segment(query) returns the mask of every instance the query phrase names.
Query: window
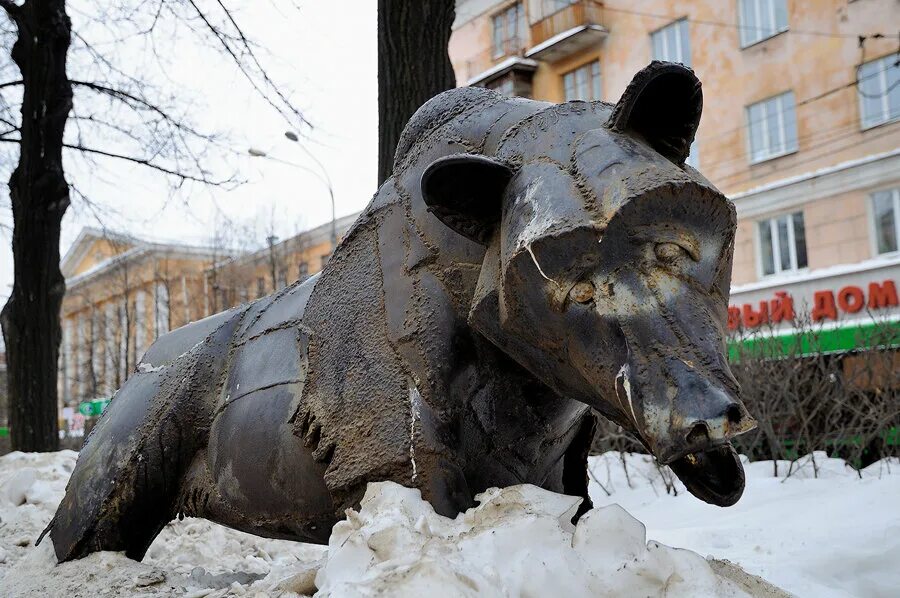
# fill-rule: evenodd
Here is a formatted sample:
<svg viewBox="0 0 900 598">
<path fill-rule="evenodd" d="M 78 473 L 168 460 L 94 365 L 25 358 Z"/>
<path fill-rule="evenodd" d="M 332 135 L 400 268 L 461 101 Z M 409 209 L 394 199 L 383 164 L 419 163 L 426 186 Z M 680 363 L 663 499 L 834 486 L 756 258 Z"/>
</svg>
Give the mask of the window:
<svg viewBox="0 0 900 598">
<path fill-rule="evenodd" d="M 76 399 L 80 400 L 84 398 L 85 392 L 85 370 L 87 361 L 86 344 L 85 324 L 82 314 L 76 316 L 76 335 L 75 346 L 77 363 L 73 369 L 77 378 L 77 394 Z"/>
<path fill-rule="evenodd" d="M 257 298 L 262 298 L 265 294 L 265 279 L 262 277 L 257 277 Z"/>
<path fill-rule="evenodd" d="M 169 291 L 167 285 L 161 282 L 157 282 L 155 289 L 154 314 L 155 315 L 154 328 L 156 337 L 163 335 L 169 331 L 170 307 Z"/>
<path fill-rule="evenodd" d="M 63 398 L 66 403 L 71 399 L 71 384 L 73 375 L 72 352 L 72 322 L 69 320 L 65 320 L 62 329 L 62 340 L 63 350 L 61 351 L 62 365 L 61 369 L 63 384 Z"/>
<path fill-rule="evenodd" d="M 124 381 L 125 376 L 128 369 L 129 337 L 130 339 L 128 326 L 129 318 L 127 297 L 122 297 L 117 308 L 119 319 L 118 327 L 119 333 L 119 349 L 118 362 L 116 370 L 116 384 L 121 385 Z"/>
<path fill-rule="evenodd" d="M 523 45 L 522 36 L 524 32 L 524 13 L 521 3 L 516 3 L 505 10 L 493 16 L 492 20 L 493 30 L 493 57 L 497 58 L 518 52 Z"/>
<path fill-rule="evenodd" d="M 685 17 L 651 33 L 651 42 L 653 59 L 657 60 L 680 63 L 691 67 L 691 54 L 690 50 L 688 21 Z M 696 141 L 692 143 L 686 163 L 694 168 L 698 168 L 698 159 Z"/>
<path fill-rule="evenodd" d="M 789 271 L 793 271 L 807 267 L 807 256 L 804 221 L 802 212 L 797 212 L 758 222 L 761 270 L 763 275 L 769 275 Z"/>
<path fill-rule="evenodd" d="M 868 128 L 900 118 L 900 62 L 895 55 L 891 55 L 861 65 L 858 72 L 858 90 L 862 128 Z"/>
<path fill-rule="evenodd" d="M 652 33 L 651 36 L 653 59 L 658 60 L 680 63 L 691 67 L 691 58 L 687 19 L 680 19 Z"/>
<path fill-rule="evenodd" d="M 900 239 L 900 188 L 882 191 L 872 195 L 874 223 L 875 227 L 876 248 L 878 255 L 898 251 L 898 239 Z"/>
<path fill-rule="evenodd" d="M 773 36 L 788 29 L 787 14 L 787 0 L 738 0 L 739 5 L 740 31 L 741 47 L 746 47 Z"/>
<path fill-rule="evenodd" d="M 302 281 L 309 277 L 309 268 L 308 263 L 304 261 L 298 265 L 298 280 Z"/>
<path fill-rule="evenodd" d="M 116 389 L 116 383 L 114 367 L 114 354 L 116 350 L 114 333 L 115 323 L 115 307 L 112 302 L 106 302 L 104 309 L 103 325 L 104 377 L 104 381 L 107 394 L 112 395 Z"/>
<path fill-rule="evenodd" d="M 601 80 L 599 59 L 567 73 L 563 77 L 565 97 L 565 101 L 578 100 L 583 100 L 588 101 L 601 99 Z"/>
<path fill-rule="evenodd" d="M 135 362 L 139 361 L 144 351 L 146 339 L 146 325 L 144 321 L 146 308 L 145 303 L 145 292 L 142 290 L 137 290 L 135 298 Z"/>
<path fill-rule="evenodd" d="M 514 96 L 514 82 L 511 76 L 507 76 L 487 84 L 488 88 L 498 92 L 508 97 Z"/>
<path fill-rule="evenodd" d="M 224 310 L 230 308 L 229 293 L 229 289 L 224 287 L 220 287 L 215 290 L 217 297 L 218 304 L 217 308 L 220 310 Z"/>
<path fill-rule="evenodd" d="M 747 110 L 747 115 L 750 141 L 751 163 L 762 161 L 796 151 L 797 147 L 797 127 L 794 95 L 792 91 L 749 106 Z"/>
<path fill-rule="evenodd" d="M 324 269 L 324 268 L 328 262 L 331 256 L 331 253 L 327 253 L 320 256 L 320 269 Z"/>
</svg>

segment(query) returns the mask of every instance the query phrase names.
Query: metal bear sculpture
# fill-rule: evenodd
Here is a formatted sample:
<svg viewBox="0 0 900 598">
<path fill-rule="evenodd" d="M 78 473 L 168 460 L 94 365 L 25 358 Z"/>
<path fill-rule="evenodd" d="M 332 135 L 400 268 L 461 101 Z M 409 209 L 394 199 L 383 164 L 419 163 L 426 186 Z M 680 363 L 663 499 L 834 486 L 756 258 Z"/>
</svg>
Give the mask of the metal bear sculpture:
<svg viewBox="0 0 900 598">
<path fill-rule="evenodd" d="M 49 531 L 60 562 L 101 550 L 119 550 L 139 560 L 163 526 L 178 515 L 199 516 L 261 536 L 325 543 L 335 522 L 359 502 L 368 481 L 389 480 L 420 489 L 438 513 L 451 516 L 473 505 L 473 496 L 489 487 L 527 483 L 585 498 L 582 511 L 588 509 L 586 458 L 594 427 L 591 407 L 631 432 L 700 499 L 718 505 L 733 505 L 744 490 L 743 468 L 728 439 L 753 427 L 726 362 L 724 336 L 735 226 L 734 206 L 685 162 L 702 110 L 701 86 L 691 70 L 679 65 L 655 62 L 636 75 L 617 104 L 575 101 L 559 105 L 505 96 L 480 88 L 453 89 L 430 100 L 411 118 L 398 145 L 393 172 L 344 239 L 321 274 L 262 299 L 178 329 L 155 342 L 88 438 Z"/>
</svg>

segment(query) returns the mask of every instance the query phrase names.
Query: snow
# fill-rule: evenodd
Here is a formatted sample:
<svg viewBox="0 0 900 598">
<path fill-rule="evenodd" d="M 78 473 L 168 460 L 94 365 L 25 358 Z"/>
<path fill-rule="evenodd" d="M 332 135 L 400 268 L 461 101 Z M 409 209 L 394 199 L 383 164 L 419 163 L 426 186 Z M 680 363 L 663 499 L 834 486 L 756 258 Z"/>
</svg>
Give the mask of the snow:
<svg viewBox="0 0 900 598">
<path fill-rule="evenodd" d="M 729 196 L 732 201 L 737 201 L 747 197 L 805 181 L 817 178 L 859 166 L 900 155 L 900 149 L 896 149 L 885 152 L 870 155 L 821 168 L 760 185 L 756 187 Z"/>
<path fill-rule="evenodd" d="M 859 474 L 839 459 L 830 459 L 818 451 L 814 455 L 817 477 L 810 456 L 799 460 L 787 478 L 790 462 L 779 462 L 779 477 L 775 477 L 772 461 L 745 463 L 747 479 L 745 494 L 736 505 L 724 509 L 700 502 L 686 492 L 675 478 L 676 496 L 666 494 L 666 481 L 646 455 L 610 453 L 592 459 L 591 471 L 591 493 L 595 506 L 618 503 L 646 525 L 650 536 L 663 543 L 730 560 L 752 574 L 757 575 L 798 596 L 833 597 L 862 596 L 896 596 L 900 581 L 900 462 L 884 460 L 869 466 Z M 631 484 L 630 488 L 622 466 L 622 459 L 627 463 Z"/>
<path fill-rule="evenodd" d="M 591 30 L 603 33 L 609 33 L 606 29 L 599 25 L 589 24 L 587 25 L 579 25 L 564 31 L 553 36 L 529 49 L 525 54 L 528 58 L 537 56 L 547 49 L 584 31 Z"/>
<path fill-rule="evenodd" d="M 804 269 L 796 271 L 786 271 L 773 275 L 769 275 L 758 281 L 741 285 L 733 285 L 730 292 L 732 297 L 736 294 L 747 293 L 764 289 L 794 284 L 864 272 L 877 269 L 891 268 L 900 264 L 900 254 L 892 253 L 878 256 L 857 262 L 837 264 L 812 270 Z"/>
<path fill-rule="evenodd" d="M 328 547 L 259 538 L 198 519 L 179 520 L 165 527 L 141 564 L 114 552 L 96 553 L 84 559 L 57 566 L 48 539 L 35 549 L 32 543 L 51 518 L 78 455 L 72 451 L 44 454 L 11 453 L 0 458 L 0 596 L 95 596 L 299 596 L 318 592 L 318 596 L 546 596 L 784 596 L 753 573 L 799 596 L 888 596 L 900 583 L 900 572 L 895 567 L 900 551 L 900 463 L 883 461 L 866 469 L 861 477 L 838 461 L 815 455 L 819 478 L 808 460 L 784 479 L 788 463 L 779 463 L 780 477 L 774 477 L 772 462 L 748 463 L 747 491 L 737 506 L 725 509 L 709 506 L 686 494 L 680 484 L 660 473 L 647 456 L 611 453 L 590 459 L 591 491 L 596 506 L 573 526 L 570 521 L 579 500 L 525 485 L 480 494 L 479 505 L 454 519 L 438 516 L 417 491 L 386 482 L 370 485 L 360 509 L 334 527 Z M 667 482 L 678 494 L 666 493 Z"/>
<path fill-rule="evenodd" d="M 514 66 L 528 67 L 534 69 L 538 68 L 538 63 L 533 60 L 516 56 L 512 56 L 471 78 L 466 82 L 466 86 L 474 86 L 491 77 L 505 70 Z"/>
<path fill-rule="evenodd" d="M 646 541 L 644 526 L 616 504 L 587 513 L 575 527 L 570 523 L 580 500 L 527 485 L 490 490 L 478 496 L 479 505 L 454 519 L 437 516 L 416 490 L 386 482 L 370 484 L 360 510 L 336 525 L 330 539 L 328 561 L 315 577 L 320 596 L 361 596 L 384 595 L 412 598 L 422 596 L 546 596 L 554 594 L 576 597 L 640 595 L 649 596 L 748 596 L 737 584 L 716 575 L 708 561 L 694 553 Z"/>
</svg>

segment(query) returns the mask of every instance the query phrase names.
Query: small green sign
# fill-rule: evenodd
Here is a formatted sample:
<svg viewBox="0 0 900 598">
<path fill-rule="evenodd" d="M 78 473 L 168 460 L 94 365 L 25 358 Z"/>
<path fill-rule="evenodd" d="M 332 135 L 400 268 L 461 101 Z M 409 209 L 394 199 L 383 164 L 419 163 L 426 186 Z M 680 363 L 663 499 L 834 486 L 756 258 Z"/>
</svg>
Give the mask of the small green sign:
<svg viewBox="0 0 900 598">
<path fill-rule="evenodd" d="M 111 400 L 107 399 L 95 399 L 90 401 L 84 401 L 80 403 L 78 408 L 79 412 L 86 417 L 95 417 L 101 415 L 104 410 Z"/>
</svg>

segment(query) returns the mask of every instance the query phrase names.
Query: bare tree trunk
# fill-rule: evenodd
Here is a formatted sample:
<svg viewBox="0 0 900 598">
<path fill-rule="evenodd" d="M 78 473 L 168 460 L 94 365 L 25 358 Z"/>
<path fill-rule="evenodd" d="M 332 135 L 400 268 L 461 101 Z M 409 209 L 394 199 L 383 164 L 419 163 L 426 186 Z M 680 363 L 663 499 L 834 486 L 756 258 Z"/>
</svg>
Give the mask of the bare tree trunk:
<svg viewBox="0 0 900 598">
<path fill-rule="evenodd" d="M 61 339 L 60 312 L 66 284 L 59 267 L 59 245 L 61 220 L 70 202 L 68 186 L 63 173 L 61 156 L 65 123 L 72 106 L 72 88 L 66 74 L 66 57 L 71 35 L 71 23 L 66 13 L 64 0 L 28 1 L 20 6 L 5 2 L 1 5 L 17 25 L 18 35 L 11 56 L 22 74 L 23 86 L 20 156 L 9 182 L 14 224 L 12 243 L 15 275 L 12 292 L 0 316 L 7 351 L 12 449 L 27 451 L 49 451 L 58 449 L 57 412 L 57 361 Z"/>
<path fill-rule="evenodd" d="M 378 0 L 378 93 L 379 147 L 378 185 L 382 184 L 391 174 L 395 150 L 403 128 L 415 111 L 431 97 L 456 86 L 455 76 L 448 54 L 448 45 L 455 16 L 455 0 L 412 1 L 406 0 Z"/>
</svg>

